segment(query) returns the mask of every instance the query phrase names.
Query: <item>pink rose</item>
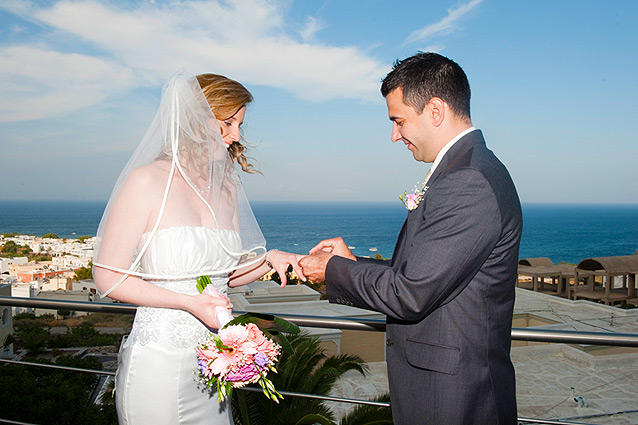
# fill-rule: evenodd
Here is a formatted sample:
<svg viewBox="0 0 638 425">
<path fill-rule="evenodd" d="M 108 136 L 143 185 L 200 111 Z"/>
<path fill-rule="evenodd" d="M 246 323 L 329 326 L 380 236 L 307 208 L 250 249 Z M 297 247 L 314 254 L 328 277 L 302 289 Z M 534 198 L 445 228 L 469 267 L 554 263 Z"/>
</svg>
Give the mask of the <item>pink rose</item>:
<svg viewBox="0 0 638 425">
<path fill-rule="evenodd" d="M 260 346 L 261 345 L 265 342 L 266 338 L 263 333 L 256 325 L 252 323 L 247 323 L 246 328 L 248 332 L 248 339 L 253 342 L 256 346 Z"/>
<path fill-rule="evenodd" d="M 418 206 L 419 195 L 415 194 L 408 194 L 406 197 L 406 206 L 410 211 Z"/>
</svg>

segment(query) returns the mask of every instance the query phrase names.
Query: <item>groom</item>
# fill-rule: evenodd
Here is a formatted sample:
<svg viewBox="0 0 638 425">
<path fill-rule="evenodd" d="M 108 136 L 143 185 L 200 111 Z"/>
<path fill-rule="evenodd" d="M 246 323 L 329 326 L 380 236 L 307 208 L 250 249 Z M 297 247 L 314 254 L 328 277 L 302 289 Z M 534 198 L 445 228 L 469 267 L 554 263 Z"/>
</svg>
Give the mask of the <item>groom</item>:
<svg viewBox="0 0 638 425">
<path fill-rule="evenodd" d="M 464 71 L 453 61 L 435 53 L 420 53 L 397 63 L 383 81 L 381 91 L 386 100 L 392 127 L 392 141 L 404 143 L 417 161 L 433 163 L 422 190 L 409 198 L 407 218 L 400 233 L 391 261 L 354 257 L 341 238 L 323 240 L 300 263 L 307 278 L 317 283 L 325 280 L 329 301 L 382 312 L 387 315 L 387 361 L 393 419 L 399 425 L 426 424 L 516 424 L 515 372 L 510 359 L 510 338 L 519 245 L 522 226 L 520 203 L 513 183 L 505 167 L 486 146 L 482 133 L 473 127 L 470 118 L 470 87 Z"/>
</svg>

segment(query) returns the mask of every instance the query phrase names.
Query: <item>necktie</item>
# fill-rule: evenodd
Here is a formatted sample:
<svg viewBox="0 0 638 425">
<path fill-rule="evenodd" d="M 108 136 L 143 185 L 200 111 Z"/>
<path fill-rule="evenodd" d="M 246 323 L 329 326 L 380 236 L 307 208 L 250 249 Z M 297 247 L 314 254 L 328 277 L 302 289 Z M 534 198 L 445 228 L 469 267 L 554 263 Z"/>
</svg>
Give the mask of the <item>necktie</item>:
<svg viewBox="0 0 638 425">
<path fill-rule="evenodd" d="M 432 174 L 433 170 L 433 168 L 431 167 L 426 175 L 424 179 L 423 185 L 426 186 Z"/>
</svg>

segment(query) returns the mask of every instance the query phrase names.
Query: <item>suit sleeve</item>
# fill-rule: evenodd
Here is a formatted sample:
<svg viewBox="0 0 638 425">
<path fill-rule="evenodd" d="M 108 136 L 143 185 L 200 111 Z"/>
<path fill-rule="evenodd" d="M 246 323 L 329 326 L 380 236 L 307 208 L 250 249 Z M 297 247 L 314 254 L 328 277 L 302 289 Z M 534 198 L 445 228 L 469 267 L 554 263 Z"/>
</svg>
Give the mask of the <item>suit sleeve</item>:
<svg viewBox="0 0 638 425">
<path fill-rule="evenodd" d="M 360 263 L 334 256 L 329 262 L 326 271 L 327 294 L 330 302 L 341 302 L 363 308 L 381 312 L 398 320 L 419 321 L 441 305 L 450 302 L 466 287 L 490 255 L 500 236 L 501 222 L 498 205 L 492 187 L 479 171 L 467 167 L 438 177 L 426 194 L 419 209 L 414 212 L 424 215 L 413 236 L 411 246 L 407 247 L 409 254 L 391 267 L 378 263 Z"/>
</svg>

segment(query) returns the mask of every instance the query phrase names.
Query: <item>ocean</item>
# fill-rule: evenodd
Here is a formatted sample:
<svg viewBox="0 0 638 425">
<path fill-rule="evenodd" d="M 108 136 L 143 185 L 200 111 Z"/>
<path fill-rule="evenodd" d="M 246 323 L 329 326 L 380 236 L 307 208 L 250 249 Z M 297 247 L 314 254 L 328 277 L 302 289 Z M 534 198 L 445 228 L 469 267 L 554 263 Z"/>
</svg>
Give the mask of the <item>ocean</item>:
<svg viewBox="0 0 638 425">
<path fill-rule="evenodd" d="M 386 258 L 391 257 L 396 240 L 407 212 L 399 201 L 392 203 L 252 202 L 254 212 L 266 238 L 268 247 L 298 253 L 305 253 L 323 238 L 342 236 L 356 255 L 373 256 L 377 253 Z M 585 205 L 523 204 L 524 226 L 519 258 L 548 257 L 556 263 L 563 262 L 575 264 L 584 258 L 635 254 L 638 249 L 638 205 Z M 53 232 L 63 239 L 95 234 L 106 202 L 81 201 L 0 201 L 0 233 L 32 234 L 39 236 Z"/>
</svg>

